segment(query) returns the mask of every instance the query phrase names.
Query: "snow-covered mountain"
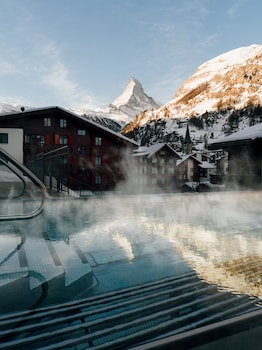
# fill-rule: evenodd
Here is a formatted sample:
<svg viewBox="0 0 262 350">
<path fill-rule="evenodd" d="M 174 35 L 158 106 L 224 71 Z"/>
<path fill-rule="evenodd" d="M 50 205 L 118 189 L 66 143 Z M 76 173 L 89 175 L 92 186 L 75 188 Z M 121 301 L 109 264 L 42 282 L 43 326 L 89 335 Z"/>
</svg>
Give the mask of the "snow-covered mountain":
<svg viewBox="0 0 262 350">
<path fill-rule="evenodd" d="M 154 108 L 159 108 L 160 105 L 152 98 L 146 95 L 140 82 L 134 78 L 130 78 L 122 94 L 111 103 L 106 109 L 92 110 L 81 108 L 71 108 L 70 111 L 79 115 L 83 116 L 111 129 L 115 131 L 120 132 L 125 125 L 133 120 L 135 116 L 146 110 L 150 110 Z M 21 110 L 22 106 L 14 106 L 0 102 L 0 113 L 16 112 Z M 25 107 L 25 109 L 32 109 L 32 107 Z"/>
<path fill-rule="evenodd" d="M 228 133 L 233 132 L 236 128 L 240 128 L 262 120 L 261 110 L 262 102 L 262 45 L 252 45 L 247 47 L 242 47 L 228 52 L 218 56 L 202 64 L 195 72 L 195 73 L 184 82 L 171 101 L 157 109 L 145 112 L 136 117 L 133 122 L 126 126 L 124 133 L 134 138 L 138 141 L 142 138 L 153 143 L 156 139 L 154 134 L 158 133 L 163 138 L 172 139 L 172 133 L 182 136 L 184 131 L 181 127 L 183 121 L 190 120 L 193 132 L 202 129 L 201 135 L 207 137 L 217 137 L 224 133 Z M 146 132 L 154 137 L 146 136 Z"/>
<path fill-rule="evenodd" d="M 0 103 L 0 114 L 5 113 L 9 113 L 21 111 L 22 109 L 26 109 L 30 107 L 25 107 L 21 105 L 12 105 L 4 103 Z"/>
<path fill-rule="evenodd" d="M 132 77 L 131 77 L 128 82 L 122 94 L 118 97 L 110 104 L 106 110 L 107 113 L 113 113 L 120 112 L 127 115 L 133 119 L 134 118 L 146 110 L 151 110 L 160 107 L 160 104 L 150 97 L 145 93 L 141 84 L 139 81 Z"/>
<path fill-rule="evenodd" d="M 80 115 L 84 115 L 88 118 L 101 123 L 106 126 L 110 125 L 113 123 L 120 124 L 120 129 L 128 123 L 132 122 L 136 116 L 143 112 L 147 110 L 151 110 L 160 107 L 160 104 L 156 102 L 153 98 L 149 97 L 144 91 L 142 85 L 138 80 L 134 78 L 130 78 L 128 82 L 121 95 L 115 99 L 112 103 L 110 103 L 106 109 L 102 110 L 94 111 L 78 108 L 70 109 L 75 113 Z"/>
</svg>

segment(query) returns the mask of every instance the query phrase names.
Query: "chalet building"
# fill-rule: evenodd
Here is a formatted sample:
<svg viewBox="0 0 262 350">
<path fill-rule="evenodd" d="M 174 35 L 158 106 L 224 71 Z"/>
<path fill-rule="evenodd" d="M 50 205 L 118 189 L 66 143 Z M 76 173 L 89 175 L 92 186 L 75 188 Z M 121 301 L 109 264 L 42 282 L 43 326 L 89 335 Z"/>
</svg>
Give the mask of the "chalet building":
<svg viewBox="0 0 262 350">
<path fill-rule="evenodd" d="M 225 182 L 230 186 L 234 185 L 248 187 L 261 187 L 262 183 L 262 124 L 258 124 L 234 133 L 230 135 L 215 141 L 208 146 L 210 150 L 222 149 L 228 153 L 228 168 L 227 170 L 228 174 L 226 177 Z"/>
<path fill-rule="evenodd" d="M 23 152 L 23 163 L 31 169 L 42 180 L 48 177 L 50 179 L 54 177 L 58 182 L 75 189 L 84 188 L 94 191 L 112 190 L 119 182 L 125 179 L 128 155 L 132 153 L 133 149 L 137 148 L 138 144 L 116 132 L 110 130 L 94 122 L 59 107 L 46 107 L 48 108 L 34 109 L 12 113 L 8 113 L 0 115 L 0 147 L 4 144 L 7 151 L 15 152 L 22 146 Z M 21 136 L 22 129 L 22 145 L 20 138 L 15 138 L 15 132 Z M 8 148 L 9 143 L 13 145 Z"/>
<path fill-rule="evenodd" d="M 207 182 L 211 182 L 211 178 L 216 175 L 216 168 L 215 164 L 213 164 L 207 161 L 204 161 L 199 164 L 199 181 L 200 183 Z"/>
<path fill-rule="evenodd" d="M 132 168 L 133 170 L 130 175 L 133 187 L 136 188 L 137 192 L 150 192 L 159 190 L 164 191 L 170 191 L 176 188 L 175 178 L 176 178 L 176 161 L 181 158 L 177 152 L 172 147 L 165 143 L 159 143 L 149 146 L 142 146 L 134 150 L 131 158 Z"/>
<path fill-rule="evenodd" d="M 177 186 L 181 187 L 184 183 L 198 183 L 199 181 L 199 166 L 201 163 L 199 160 L 191 155 L 188 155 L 184 157 L 178 160 L 177 159 L 176 168 L 176 182 Z"/>
</svg>

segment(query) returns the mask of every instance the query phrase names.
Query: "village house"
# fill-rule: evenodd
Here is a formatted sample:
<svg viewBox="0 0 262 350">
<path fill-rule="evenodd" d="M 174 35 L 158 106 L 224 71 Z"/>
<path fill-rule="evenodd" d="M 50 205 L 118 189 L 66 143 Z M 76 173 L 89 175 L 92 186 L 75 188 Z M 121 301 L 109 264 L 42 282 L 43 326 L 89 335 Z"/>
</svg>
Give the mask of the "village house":
<svg viewBox="0 0 262 350">
<path fill-rule="evenodd" d="M 177 187 L 181 187 L 186 184 L 195 184 L 196 187 L 199 182 L 199 166 L 201 163 L 200 161 L 191 155 L 188 155 L 181 157 L 181 159 L 177 160 L 176 165 L 176 185 Z"/>
<path fill-rule="evenodd" d="M 217 140 L 209 144 L 209 149 L 213 150 L 222 149 L 228 153 L 228 175 L 226 176 L 224 181 L 226 185 L 230 186 L 255 187 L 261 187 L 262 181 L 262 124 L 260 123 Z"/>
<path fill-rule="evenodd" d="M 176 188 L 176 161 L 181 158 L 177 152 L 169 145 L 165 143 L 158 143 L 150 146 L 141 146 L 135 150 L 134 150 L 131 158 L 132 170 L 130 175 L 132 184 L 137 192 L 149 192 L 161 190 L 162 191 L 170 191 Z"/>
<path fill-rule="evenodd" d="M 47 107 L 47 108 L 24 110 L 20 112 L 8 113 L 0 115 L 0 147 L 3 147 L 14 156 L 18 155 L 21 159 L 21 148 L 23 157 L 23 163 L 28 167 L 43 181 L 55 178 L 58 184 L 63 184 L 73 189 L 84 188 L 93 191 L 113 190 L 117 184 L 125 179 L 128 159 L 133 150 L 138 144 L 124 136 L 83 117 L 79 116 L 60 107 Z"/>
</svg>

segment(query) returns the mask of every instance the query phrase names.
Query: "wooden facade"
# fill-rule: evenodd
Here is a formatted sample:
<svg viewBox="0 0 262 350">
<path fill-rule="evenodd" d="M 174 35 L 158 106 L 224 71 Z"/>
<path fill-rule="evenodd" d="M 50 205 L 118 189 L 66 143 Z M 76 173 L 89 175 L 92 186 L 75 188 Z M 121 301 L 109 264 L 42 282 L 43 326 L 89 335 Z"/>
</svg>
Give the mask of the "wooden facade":
<svg viewBox="0 0 262 350">
<path fill-rule="evenodd" d="M 171 191 L 177 188 L 175 180 L 176 176 L 176 161 L 181 158 L 177 152 L 170 146 L 164 143 L 159 143 L 149 146 L 141 146 L 133 152 L 131 161 L 132 165 L 132 186 L 139 192 Z"/>
<path fill-rule="evenodd" d="M 258 124 L 248 128 L 248 129 L 237 132 L 219 140 L 215 141 L 209 145 L 209 149 L 215 150 L 216 149 L 222 149 L 228 152 L 228 173 L 224 180 L 224 181 L 229 187 L 236 186 L 254 188 L 261 187 L 262 183 L 262 124 Z"/>
<path fill-rule="evenodd" d="M 59 107 L 44 108 L 5 114 L 0 116 L 0 128 L 16 128 L 23 129 L 24 137 L 23 144 L 24 164 L 33 170 L 42 180 L 46 176 L 52 176 L 71 188 L 76 188 L 80 187 L 95 191 L 113 190 L 120 181 L 125 180 L 126 172 L 126 166 L 128 162 L 128 155 L 138 146 L 137 143 L 121 135 L 87 119 Z"/>
<path fill-rule="evenodd" d="M 180 160 L 178 160 L 176 166 L 177 166 L 176 177 L 176 182 L 179 187 L 188 182 L 195 182 L 195 183 L 199 182 L 199 166 L 201 163 L 200 161 L 191 155 L 189 155 L 184 157 Z"/>
</svg>

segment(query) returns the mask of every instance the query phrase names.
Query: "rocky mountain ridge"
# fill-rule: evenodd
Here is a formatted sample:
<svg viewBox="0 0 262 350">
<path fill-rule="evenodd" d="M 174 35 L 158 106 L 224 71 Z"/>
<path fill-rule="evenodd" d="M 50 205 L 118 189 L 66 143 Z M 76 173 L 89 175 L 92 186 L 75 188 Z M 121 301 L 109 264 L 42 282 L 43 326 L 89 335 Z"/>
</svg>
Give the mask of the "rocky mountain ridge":
<svg viewBox="0 0 262 350">
<path fill-rule="evenodd" d="M 163 106 L 157 109 L 143 112 L 123 129 L 123 133 L 127 136 L 131 137 L 138 141 L 149 143 L 153 143 L 157 141 L 155 140 L 176 142 L 178 138 L 183 137 L 185 130 L 182 126 L 184 122 L 189 121 L 193 134 L 197 135 L 195 142 L 199 144 L 199 140 L 219 137 L 223 134 L 227 134 L 233 132 L 237 129 L 246 127 L 262 121 L 262 115 L 260 106 L 262 105 L 262 45 L 253 45 L 230 51 L 202 64 L 195 72 L 195 73 L 184 82 L 172 100 Z"/>
<path fill-rule="evenodd" d="M 135 78 L 131 77 L 128 82 L 122 94 L 118 97 L 110 104 L 106 110 L 107 113 L 111 113 L 120 112 L 129 116 L 133 119 L 142 112 L 146 110 L 152 110 L 160 107 L 160 104 L 150 97 L 145 93 L 141 83 Z"/>
</svg>

